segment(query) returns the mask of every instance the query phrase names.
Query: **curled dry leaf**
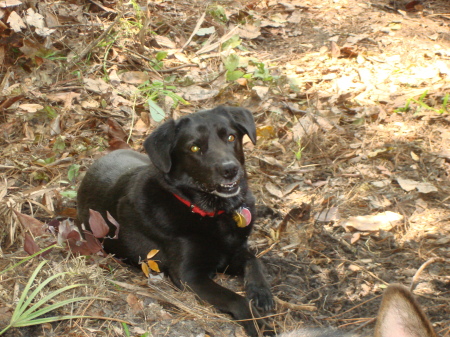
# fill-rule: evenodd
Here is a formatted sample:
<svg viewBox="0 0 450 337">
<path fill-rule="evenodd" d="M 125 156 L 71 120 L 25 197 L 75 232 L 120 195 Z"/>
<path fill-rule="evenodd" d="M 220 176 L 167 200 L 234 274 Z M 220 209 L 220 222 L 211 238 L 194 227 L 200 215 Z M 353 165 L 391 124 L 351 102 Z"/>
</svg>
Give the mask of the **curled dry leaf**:
<svg viewBox="0 0 450 337">
<path fill-rule="evenodd" d="M 387 231 L 398 225 L 403 219 L 403 215 L 390 211 L 386 211 L 374 215 L 370 215 L 351 217 L 341 223 L 341 226 L 345 228 L 348 231 L 356 230 L 363 231 L 374 231 L 383 230 Z"/>
<path fill-rule="evenodd" d="M 340 219 L 340 215 L 338 207 L 332 207 L 323 210 L 319 213 L 318 213 L 314 216 L 317 221 L 320 222 L 332 222 L 336 221 Z"/>
<path fill-rule="evenodd" d="M 29 233 L 25 233 L 24 246 L 24 250 L 30 255 L 32 255 L 40 251 L 41 250 L 33 238 Z"/>
<path fill-rule="evenodd" d="M 20 223 L 34 235 L 32 236 L 39 236 L 43 235 L 46 231 L 48 227 L 47 225 L 36 219 L 28 215 L 23 214 L 15 210 L 14 211 Z"/>
<path fill-rule="evenodd" d="M 120 228 L 120 224 L 113 218 L 111 214 L 107 211 L 107 219 L 115 226 L 116 226 L 115 234 L 113 238 L 114 239 L 118 239 L 119 232 Z M 156 253 L 155 254 L 156 256 Z"/>
<path fill-rule="evenodd" d="M 89 208 L 90 218 L 89 216 L 89 221 L 90 227 L 94 236 L 97 238 L 103 238 L 107 235 L 109 231 L 109 227 L 104 219 L 100 213 L 94 210 L 90 209 Z"/>
<path fill-rule="evenodd" d="M 403 190 L 407 191 L 411 191 L 415 189 L 416 189 L 421 193 L 426 193 L 437 192 L 438 190 L 434 185 L 428 182 L 420 182 L 409 179 L 404 179 L 400 177 L 396 179 L 399 184 Z"/>
</svg>

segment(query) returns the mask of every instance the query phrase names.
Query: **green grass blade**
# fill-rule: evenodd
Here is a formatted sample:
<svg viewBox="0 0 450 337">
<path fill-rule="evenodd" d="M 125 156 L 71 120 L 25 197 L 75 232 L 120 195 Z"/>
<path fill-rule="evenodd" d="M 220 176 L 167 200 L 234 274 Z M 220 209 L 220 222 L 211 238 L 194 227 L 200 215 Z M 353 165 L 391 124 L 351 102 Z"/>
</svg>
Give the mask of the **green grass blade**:
<svg viewBox="0 0 450 337">
<path fill-rule="evenodd" d="M 19 262 L 1 271 L 0 272 L 0 276 L 5 273 L 30 260 L 36 256 L 41 254 L 57 246 L 57 244 L 54 244 L 39 251 L 32 255 L 25 258 Z"/>
<path fill-rule="evenodd" d="M 17 321 L 18 324 L 22 324 L 30 321 L 37 317 L 38 317 L 46 313 L 51 311 L 68 304 L 75 302 L 92 299 L 101 299 L 105 300 L 107 299 L 103 298 L 87 296 L 85 297 L 79 297 L 65 300 L 54 304 L 36 311 L 25 317 L 25 316 L 21 317 L 21 319 Z"/>
<path fill-rule="evenodd" d="M 76 319 L 83 318 L 90 318 L 90 316 L 79 316 L 76 315 L 72 316 L 61 316 L 49 317 L 27 321 L 13 326 L 18 327 L 22 327 L 34 325 L 38 325 L 57 321 L 62 320 Z"/>
<path fill-rule="evenodd" d="M 54 297 L 63 292 L 77 287 L 84 286 L 87 284 L 78 284 L 76 285 L 70 285 L 63 288 L 57 290 L 45 296 L 27 310 L 23 312 L 21 316 L 25 316 L 29 315 L 34 311 L 38 309 L 39 307 L 48 302 Z"/>
<path fill-rule="evenodd" d="M 24 313 L 23 310 L 27 310 L 26 309 L 35 298 L 50 281 L 51 283 L 51 281 L 59 276 L 66 274 L 64 273 L 59 273 L 57 274 L 52 276 L 46 279 L 41 283 L 39 285 L 28 297 L 25 303 L 23 303 L 22 308 L 23 309 L 21 315 L 25 314 Z"/>
<path fill-rule="evenodd" d="M 26 308 L 26 305 L 24 305 L 25 300 L 34 280 L 39 272 L 43 266 L 43 265 L 47 263 L 47 261 L 42 261 L 34 271 L 25 287 L 19 300 L 11 318 L 11 322 L 13 322 L 17 320 Z"/>
</svg>

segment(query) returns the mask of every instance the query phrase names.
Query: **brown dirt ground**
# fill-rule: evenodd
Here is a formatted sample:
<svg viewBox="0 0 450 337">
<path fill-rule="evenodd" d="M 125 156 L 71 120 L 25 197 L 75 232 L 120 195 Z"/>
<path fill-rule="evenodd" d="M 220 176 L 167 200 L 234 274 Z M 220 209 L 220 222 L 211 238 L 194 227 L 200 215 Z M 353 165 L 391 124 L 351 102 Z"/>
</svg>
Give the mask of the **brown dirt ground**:
<svg viewBox="0 0 450 337">
<path fill-rule="evenodd" d="M 220 92 L 217 96 L 172 111 L 173 116 L 220 104 L 241 104 L 254 111 L 260 134 L 258 146 L 247 145 L 247 165 L 252 188 L 259 202 L 259 218 L 250 242 L 266 266 L 277 304 L 269 319 L 279 331 L 291 330 L 298 326 L 333 326 L 370 336 L 383 288 L 389 283 L 416 284 L 415 293 L 440 336 L 450 336 L 450 112 L 438 113 L 443 98 L 450 90 L 450 28 L 450 4 L 446 1 L 374 1 L 370 3 L 356 0 L 304 1 L 287 0 L 283 2 L 219 1 L 232 15 L 232 23 L 251 17 L 274 20 L 275 15 L 298 13 L 299 21 L 263 27 L 259 37 L 242 41 L 247 54 L 267 63 L 272 73 L 280 76 L 279 82 L 254 81 L 257 85 L 271 87 L 265 97 L 256 96 L 249 87 L 226 83 L 222 78 L 207 80 L 206 72 L 220 75 L 223 67 L 219 57 L 207 58 L 202 67 L 175 72 L 176 77 L 202 78 L 204 87 L 217 87 Z M 107 54 L 101 47 L 91 51 L 90 62 L 70 69 L 49 58 L 38 67 L 30 61 L 31 56 L 19 58 L 9 49 L 1 69 L 2 87 L 0 126 L 1 133 L 0 270 L 25 257 L 22 243 L 25 229 L 17 220 L 12 209 L 45 222 L 73 217 L 74 201 L 58 193 L 76 187 L 83 173 L 106 145 L 109 133 L 102 127 L 108 118 L 114 118 L 131 137 L 131 146 L 138 151 L 147 132 L 132 127 L 135 120 L 125 103 L 116 104 L 111 93 L 95 93 L 74 77 L 77 71 L 93 79 L 102 78 L 102 69 L 139 70 L 143 61 L 131 51 L 139 51 L 139 37 L 131 30 L 128 35 L 123 33 Z M 171 285 L 158 278 L 148 281 L 142 273 L 120 265 L 108 256 L 69 257 L 65 250 L 58 249 L 45 256 L 50 261 L 39 276 L 42 280 L 58 271 L 70 271 L 65 276 L 57 279 L 43 293 L 71 284 L 88 284 L 60 297 L 91 296 L 107 297 L 109 301 L 85 301 L 64 307 L 57 313 L 105 317 L 109 319 L 81 319 L 8 330 L 6 336 L 125 336 L 122 322 L 127 323 L 131 336 L 140 336 L 147 332 L 152 336 L 245 336 L 242 328 L 195 298 L 192 293 L 174 290 Z M 53 46 L 59 50 L 79 50 L 101 34 L 94 28 L 101 23 L 106 27 L 114 21 L 115 14 L 104 9 L 121 7 L 113 1 L 96 2 L 60 1 L 68 13 L 58 13 L 69 21 L 81 7 L 90 20 L 89 30 L 76 26 L 56 27 L 61 37 Z M 161 36 L 167 36 L 182 45 L 189 37 L 207 3 L 174 1 L 152 3 L 152 29 Z M 39 261 L 32 260 L 0 276 L 0 327 L 7 324 L 21 291 Z M 49 130 L 55 126 L 39 113 L 25 113 L 18 104 L 52 105 L 62 117 L 60 123 L 66 146 L 51 165 L 36 162 L 55 155 L 54 145 L 58 136 Z M 356 231 L 342 226 L 350 217 L 374 214 L 385 211 L 401 214 L 404 219 L 392 228 Z M 432 191 L 406 190 L 399 179 L 432 184 Z M 241 293 L 242 281 L 218 274 L 216 281 Z M 153 128 L 142 100 L 133 105 L 138 117 Z M 81 165 L 81 175 L 72 182 L 67 182 L 67 169 L 74 163 Z M 80 97 L 55 103 L 49 94 L 76 92 Z M 226 27 L 207 15 L 204 26 L 215 25 L 221 35 Z M 193 58 L 202 41 L 196 41 L 184 52 Z M 399 111 L 411 97 L 417 99 L 409 112 Z M 36 240 L 42 248 L 54 239 L 45 236 Z M 299 90 L 290 91 L 289 80 L 296 78 Z M 106 102 L 94 108 L 80 103 L 93 101 Z M 173 58 L 163 65 L 168 68 L 179 65 Z M 417 102 L 424 91 L 427 108 Z M 124 5 L 122 15 L 129 15 L 132 7 Z M 339 51 L 333 51 L 330 40 L 333 36 Z M 5 105 L 10 97 L 16 97 L 17 103 Z M 314 306 L 314 311 L 301 309 L 300 305 Z M 36 2 L 30 2 L 21 9 L 36 7 Z M 115 60 L 103 62 L 109 52 Z M 357 36 L 356 43 L 350 43 L 348 38 Z M 20 86 L 7 91 L 16 82 Z M 3 39 L 9 31 L 2 30 Z"/>
</svg>

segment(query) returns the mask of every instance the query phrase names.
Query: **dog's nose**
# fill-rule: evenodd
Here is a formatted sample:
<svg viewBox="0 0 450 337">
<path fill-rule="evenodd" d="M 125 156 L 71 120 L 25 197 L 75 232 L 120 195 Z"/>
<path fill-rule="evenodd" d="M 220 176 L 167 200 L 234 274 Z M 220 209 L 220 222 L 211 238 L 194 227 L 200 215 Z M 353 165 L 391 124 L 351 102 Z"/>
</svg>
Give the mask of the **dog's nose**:
<svg viewBox="0 0 450 337">
<path fill-rule="evenodd" d="M 227 179 L 231 179 L 235 178 L 238 172 L 239 168 L 237 164 L 233 162 L 229 161 L 230 162 L 225 162 L 220 165 L 219 170 L 220 174 L 225 178 Z"/>
</svg>

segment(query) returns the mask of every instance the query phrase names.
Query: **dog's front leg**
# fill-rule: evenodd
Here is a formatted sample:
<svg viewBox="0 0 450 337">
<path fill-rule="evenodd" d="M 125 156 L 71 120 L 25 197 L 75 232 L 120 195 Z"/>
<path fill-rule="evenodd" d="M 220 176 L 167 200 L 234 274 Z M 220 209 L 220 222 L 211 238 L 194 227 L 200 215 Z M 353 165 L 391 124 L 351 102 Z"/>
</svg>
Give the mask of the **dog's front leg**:
<svg viewBox="0 0 450 337">
<path fill-rule="evenodd" d="M 262 336 L 264 328 L 266 325 L 263 320 L 257 318 L 260 317 L 256 309 L 251 305 L 247 299 L 217 284 L 206 275 L 195 275 L 195 273 L 190 273 L 190 275 L 185 276 L 182 282 L 199 296 L 203 300 L 211 304 L 220 311 L 231 314 L 245 329 L 248 334 L 253 337 Z M 268 333 L 264 333 L 265 337 Z"/>
<path fill-rule="evenodd" d="M 268 283 L 265 276 L 264 269 L 259 259 L 256 258 L 251 252 L 247 252 L 244 273 L 244 279 L 247 298 L 253 301 L 253 302 L 256 307 L 265 311 L 268 311 L 272 309 L 274 305 L 273 297 Z"/>
</svg>

